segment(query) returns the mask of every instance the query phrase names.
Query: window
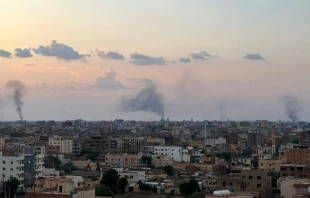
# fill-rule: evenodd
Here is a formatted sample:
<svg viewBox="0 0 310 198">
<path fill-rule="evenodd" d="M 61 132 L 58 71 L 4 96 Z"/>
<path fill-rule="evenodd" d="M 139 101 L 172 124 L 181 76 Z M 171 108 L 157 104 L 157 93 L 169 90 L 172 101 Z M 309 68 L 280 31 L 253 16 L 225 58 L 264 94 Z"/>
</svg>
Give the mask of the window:
<svg viewBox="0 0 310 198">
<path fill-rule="evenodd" d="M 10 168 L 10 171 L 13 171 L 13 168 Z"/>
<path fill-rule="evenodd" d="M 257 187 L 261 187 L 261 184 L 257 184 Z"/>
<path fill-rule="evenodd" d="M 11 161 L 11 164 L 13 164 L 13 161 Z"/>
<path fill-rule="evenodd" d="M 6 170 L 3 166 L 3 171 L 5 171 Z"/>
<path fill-rule="evenodd" d="M 252 179 L 252 176 L 249 176 L 249 179 Z"/>
<path fill-rule="evenodd" d="M 261 176 L 257 176 L 257 179 L 260 180 L 261 180 Z"/>
<path fill-rule="evenodd" d="M 6 164 L 6 161 L 3 161 L 3 164 Z"/>
</svg>

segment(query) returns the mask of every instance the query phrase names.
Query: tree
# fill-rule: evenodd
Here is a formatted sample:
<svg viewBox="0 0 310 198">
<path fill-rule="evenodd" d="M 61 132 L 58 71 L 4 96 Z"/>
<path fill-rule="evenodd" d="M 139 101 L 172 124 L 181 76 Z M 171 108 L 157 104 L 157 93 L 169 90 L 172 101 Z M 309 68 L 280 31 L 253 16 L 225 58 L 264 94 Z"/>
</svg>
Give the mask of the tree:
<svg viewBox="0 0 310 198">
<path fill-rule="evenodd" d="M 101 184 L 106 186 L 110 188 L 114 185 L 117 185 L 117 182 L 119 178 L 118 172 L 114 169 L 110 169 L 106 171 L 105 171 L 100 182 Z"/>
<path fill-rule="evenodd" d="M 102 185 L 98 186 L 97 186 L 95 190 L 95 196 L 100 196 L 109 197 L 113 197 L 114 194 L 113 193 L 110 189 L 109 187 Z"/>
<path fill-rule="evenodd" d="M 259 161 L 257 156 L 255 156 L 251 161 L 251 167 L 255 169 L 258 169 Z"/>
<path fill-rule="evenodd" d="M 64 171 L 64 173 L 67 175 L 71 175 L 73 171 L 76 171 L 77 169 L 76 165 L 75 167 L 74 164 L 71 162 L 69 162 L 67 163 L 60 168 Z"/>
<path fill-rule="evenodd" d="M 172 166 L 168 165 L 168 166 L 163 167 L 163 171 L 169 176 L 173 176 L 174 174 L 174 168 Z"/>
<path fill-rule="evenodd" d="M 241 155 L 244 156 L 251 156 L 253 153 L 253 149 L 250 147 L 246 147 L 248 148 L 244 149 Z"/>
<path fill-rule="evenodd" d="M 60 166 L 61 165 L 61 161 L 59 160 L 60 159 L 51 155 L 50 155 L 48 156 L 43 159 L 45 168 L 53 168 L 58 169 Z"/>
<path fill-rule="evenodd" d="M 138 182 L 139 188 L 142 192 L 143 191 L 149 192 L 153 190 L 153 187 L 151 185 L 143 183 L 141 180 Z"/>
<path fill-rule="evenodd" d="M 128 185 L 128 182 L 127 177 L 122 177 L 124 178 L 119 179 L 119 188 L 120 192 L 124 193 L 127 185 Z"/>
<path fill-rule="evenodd" d="M 147 167 L 152 167 L 152 157 L 148 156 L 143 156 L 142 155 L 141 160 L 143 164 L 147 164 L 149 166 Z"/>
<path fill-rule="evenodd" d="M 180 192 L 185 195 L 190 195 L 196 192 L 200 192 L 200 187 L 199 189 L 198 183 L 195 179 L 191 179 L 187 182 L 183 182 L 179 187 Z"/>
<path fill-rule="evenodd" d="M 206 192 L 198 192 L 200 193 L 196 193 L 187 197 L 188 198 L 205 198 Z"/>
<path fill-rule="evenodd" d="M 88 152 L 87 155 L 87 159 L 92 160 L 90 161 L 95 161 L 99 154 L 94 152 Z"/>
<path fill-rule="evenodd" d="M 293 140 L 292 143 L 297 144 L 299 144 L 299 140 Z"/>
<path fill-rule="evenodd" d="M 10 179 L 3 183 L 3 189 L 6 193 L 7 198 L 8 197 L 10 196 L 11 197 L 9 198 L 14 197 L 15 193 L 16 194 L 18 187 L 20 184 L 19 180 L 18 179 L 14 177 L 15 178 L 10 178 Z"/>
</svg>

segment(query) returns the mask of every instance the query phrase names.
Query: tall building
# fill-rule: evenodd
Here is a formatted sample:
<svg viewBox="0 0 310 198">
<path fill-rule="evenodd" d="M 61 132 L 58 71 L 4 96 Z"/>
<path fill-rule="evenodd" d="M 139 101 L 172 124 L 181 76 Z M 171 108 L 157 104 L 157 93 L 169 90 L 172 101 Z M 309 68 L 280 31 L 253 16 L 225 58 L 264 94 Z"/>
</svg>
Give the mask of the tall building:
<svg viewBox="0 0 310 198">
<path fill-rule="evenodd" d="M 59 146 L 59 148 L 58 152 L 61 153 L 72 153 L 72 137 L 63 137 L 55 136 L 51 138 L 49 138 L 49 145 L 54 146 Z"/>
<path fill-rule="evenodd" d="M 248 134 L 248 143 L 247 141 L 248 146 L 253 147 L 257 147 L 261 146 L 261 145 L 263 141 L 263 134 L 260 132 L 256 130 L 251 130 L 253 131 L 249 131 Z"/>
<path fill-rule="evenodd" d="M 157 155 L 165 155 L 170 156 L 173 161 L 180 162 L 190 162 L 190 155 L 188 154 L 188 150 L 181 147 L 175 146 L 155 146 L 154 149 L 154 154 Z"/>
</svg>

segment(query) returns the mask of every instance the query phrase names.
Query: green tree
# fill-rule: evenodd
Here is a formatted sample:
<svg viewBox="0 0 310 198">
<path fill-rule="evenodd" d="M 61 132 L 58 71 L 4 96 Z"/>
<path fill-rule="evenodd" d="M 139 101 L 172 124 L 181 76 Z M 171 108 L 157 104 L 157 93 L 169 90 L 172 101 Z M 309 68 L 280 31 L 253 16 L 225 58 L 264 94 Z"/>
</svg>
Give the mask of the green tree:
<svg viewBox="0 0 310 198">
<path fill-rule="evenodd" d="M 45 168 L 52 168 L 59 169 L 59 168 L 61 164 L 61 162 L 58 157 L 55 157 L 51 155 L 48 156 L 43 159 Z"/>
<path fill-rule="evenodd" d="M 109 187 L 102 185 L 98 186 L 97 186 L 95 190 L 95 196 L 102 196 L 109 197 L 113 197 L 114 194 L 113 193 L 110 189 Z"/>
<path fill-rule="evenodd" d="M 143 156 L 142 155 L 141 160 L 143 164 L 147 164 L 149 166 L 147 167 L 152 167 L 152 157 L 148 156 Z"/>
<path fill-rule="evenodd" d="M 119 179 L 119 188 L 120 192 L 124 193 L 127 185 L 128 185 L 128 182 L 127 177 L 122 177 L 124 178 Z"/>
<path fill-rule="evenodd" d="M 163 171 L 169 176 L 173 176 L 174 174 L 174 168 L 172 166 L 168 165 L 168 166 L 163 167 Z"/>
<path fill-rule="evenodd" d="M 191 179 L 187 182 L 183 182 L 179 187 L 180 192 L 185 195 L 190 195 L 196 192 L 200 192 L 200 187 L 199 189 L 198 183 L 195 179 Z"/>
<path fill-rule="evenodd" d="M 297 144 L 299 144 L 299 140 L 293 140 L 292 143 Z"/>
<path fill-rule="evenodd" d="M 17 178 L 13 177 L 14 178 L 11 178 L 5 182 L 3 184 L 3 189 L 6 193 L 6 195 L 8 198 L 10 194 L 10 198 L 14 197 L 15 193 L 16 194 L 18 187 L 20 184 L 19 180 Z"/>
<path fill-rule="evenodd" d="M 189 196 L 186 198 L 205 198 L 206 192 L 198 192 L 200 193 L 196 193 Z"/>
<path fill-rule="evenodd" d="M 101 184 L 106 186 L 110 188 L 114 185 L 118 185 L 117 184 L 119 177 L 118 172 L 114 169 L 110 169 L 106 171 L 103 174 L 102 178 L 100 182 Z"/>
<path fill-rule="evenodd" d="M 99 154 L 94 152 L 88 152 L 87 155 L 87 159 L 92 160 L 90 161 L 95 161 Z"/>
<path fill-rule="evenodd" d="M 251 161 L 251 167 L 255 169 L 258 169 L 259 161 L 257 156 L 255 156 Z"/>
<path fill-rule="evenodd" d="M 139 189 L 142 191 L 150 192 L 154 189 L 153 188 L 151 185 L 143 183 L 140 179 L 139 183 L 138 181 Z"/>
<path fill-rule="evenodd" d="M 65 164 L 61 167 L 61 171 L 62 169 L 66 175 L 71 175 L 73 172 L 74 171 L 78 170 L 77 169 L 76 165 L 75 167 L 74 164 L 71 162 L 69 162 Z"/>
</svg>

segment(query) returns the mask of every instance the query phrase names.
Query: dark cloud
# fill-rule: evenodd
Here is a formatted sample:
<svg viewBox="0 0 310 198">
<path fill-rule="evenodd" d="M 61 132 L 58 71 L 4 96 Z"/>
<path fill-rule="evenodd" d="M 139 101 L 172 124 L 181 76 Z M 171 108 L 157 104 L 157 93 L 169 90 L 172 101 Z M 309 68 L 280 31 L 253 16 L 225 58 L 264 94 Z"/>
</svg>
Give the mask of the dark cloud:
<svg viewBox="0 0 310 198">
<path fill-rule="evenodd" d="M 131 62 L 135 65 L 140 66 L 159 65 L 166 65 L 167 63 L 167 61 L 162 57 L 153 57 L 137 53 L 134 53 L 130 55 L 131 60 L 129 61 Z"/>
<path fill-rule="evenodd" d="M 4 50 L 0 49 L 0 57 L 9 58 L 11 58 L 12 53 Z"/>
<path fill-rule="evenodd" d="M 107 69 L 103 74 L 96 79 L 95 83 L 95 87 L 101 89 L 108 89 L 112 90 L 121 89 L 128 89 L 120 82 L 115 80 L 116 73 L 115 71 L 111 69 Z"/>
<path fill-rule="evenodd" d="M 73 48 L 62 43 L 58 43 L 57 41 L 53 40 L 50 45 L 44 46 L 41 45 L 37 48 L 35 48 L 33 49 L 36 54 L 40 54 L 43 56 L 48 56 L 55 57 L 59 59 L 67 61 L 76 60 L 80 60 L 85 61 L 85 58 L 91 56 L 88 54 L 81 54 L 73 49 Z"/>
<path fill-rule="evenodd" d="M 192 59 L 201 60 L 207 60 L 207 58 L 212 57 L 214 56 L 212 56 L 208 53 L 204 51 L 202 51 L 198 53 L 193 53 L 190 55 Z"/>
<path fill-rule="evenodd" d="M 22 48 L 17 48 L 16 47 L 14 56 L 20 58 L 29 58 L 34 56 L 31 54 L 31 49 L 29 48 L 20 49 Z"/>
<path fill-rule="evenodd" d="M 259 54 L 255 53 L 252 54 L 246 54 L 246 56 L 244 56 L 244 59 L 249 60 L 264 60 L 266 59 Z"/>
<path fill-rule="evenodd" d="M 189 58 L 182 58 L 184 57 L 180 58 L 180 60 L 179 61 L 183 63 L 190 63 L 191 61 L 191 59 Z"/>
<path fill-rule="evenodd" d="M 115 51 L 110 51 L 106 53 L 103 51 L 96 50 L 96 55 L 103 59 L 108 59 L 119 60 L 123 60 L 125 59 L 124 55 Z"/>
</svg>

